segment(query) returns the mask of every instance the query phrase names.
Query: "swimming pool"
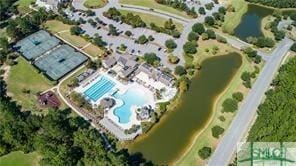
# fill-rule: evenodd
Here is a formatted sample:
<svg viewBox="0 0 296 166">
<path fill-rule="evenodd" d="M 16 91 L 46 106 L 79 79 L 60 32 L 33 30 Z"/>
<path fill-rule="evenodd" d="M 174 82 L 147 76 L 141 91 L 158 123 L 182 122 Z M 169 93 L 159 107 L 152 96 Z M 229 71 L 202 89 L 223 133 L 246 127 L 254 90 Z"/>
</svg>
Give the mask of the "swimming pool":
<svg viewBox="0 0 296 166">
<path fill-rule="evenodd" d="M 132 106 L 143 106 L 148 102 L 148 98 L 146 97 L 144 92 L 137 89 L 129 89 L 122 95 L 118 93 L 118 92 L 113 95 L 116 98 L 122 101 L 123 103 L 122 105 L 114 109 L 114 115 L 118 117 L 119 119 L 119 123 L 125 124 L 123 123 L 129 123 L 132 114 L 131 109 Z"/>
<path fill-rule="evenodd" d="M 115 83 L 106 77 L 105 76 L 101 76 L 100 80 L 99 80 L 84 92 L 84 96 L 85 95 L 93 101 L 95 102 L 100 99 L 103 95 L 110 91 L 115 85 Z"/>
</svg>

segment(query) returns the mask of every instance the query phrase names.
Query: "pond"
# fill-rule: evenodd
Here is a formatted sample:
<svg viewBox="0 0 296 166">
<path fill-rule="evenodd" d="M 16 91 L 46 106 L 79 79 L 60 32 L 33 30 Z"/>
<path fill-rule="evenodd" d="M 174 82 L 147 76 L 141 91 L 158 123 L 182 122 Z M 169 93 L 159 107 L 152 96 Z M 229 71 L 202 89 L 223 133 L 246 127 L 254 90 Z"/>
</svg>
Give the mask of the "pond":
<svg viewBox="0 0 296 166">
<path fill-rule="evenodd" d="M 195 134 L 202 129 L 210 117 L 216 97 L 222 92 L 229 83 L 233 76 L 242 64 L 242 57 L 237 53 L 230 53 L 226 55 L 213 57 L 206 60 L 202 63 L 202 69 L 192 81 L 189 89 L 182 98 L 182 102 L 177 109 L 166 113 L 161 119 L 159 123 L 154 126 L 147 134 L 138 139 L 129 146 L 129 150 L 132 152 L 141 152 L 145 158 L 159 164 L 170 163 L 180 155 L 190 144 Z"/>
<path fill-rule="evenodd" d="M 261 30 L 261 22 L 263 18 L 273 13 L 273 9 L 267 8 L 252 4 L 249 4 L 247 13 L 245 13 L 241 20 L 240 24 L 236 27 L 234 31 L 234 35 L 238 37 L 240 39 L 246 41 L 247 37 L 251 37 L 250 36 L 254 37 L 258 37 L 263 36 L 263 34 Z"/>
</svg>

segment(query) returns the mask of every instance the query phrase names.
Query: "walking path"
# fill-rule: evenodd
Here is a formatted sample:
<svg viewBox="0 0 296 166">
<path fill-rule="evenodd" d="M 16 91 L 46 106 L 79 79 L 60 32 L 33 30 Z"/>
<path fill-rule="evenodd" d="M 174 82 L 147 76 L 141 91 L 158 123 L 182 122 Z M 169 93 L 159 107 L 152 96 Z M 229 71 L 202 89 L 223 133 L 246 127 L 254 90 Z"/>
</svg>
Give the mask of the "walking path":
<svg viewBox="0 0 296 166">
<path fill-rule="evenodd" d="M 279 43 L 277 47 L 273 52 L 263 68 L 258 78 L 254 84 L 248 95 L 241 105 L 235 118 L 232 122 L 229 128 L 218 145 L 214 153 L 208 163 L 209 166 L 226 166 L 230 161 L 232 157 L 236 150 L 237 143 L 241 141 L 244 135 L 249 129 L 251 123 L 256 114 L 256 111 L 262 100 L 266 91 L 268 88 L 282 61 L 292 45 L 293 41 L 287 38 L 285 38 Z"/>
</svg>

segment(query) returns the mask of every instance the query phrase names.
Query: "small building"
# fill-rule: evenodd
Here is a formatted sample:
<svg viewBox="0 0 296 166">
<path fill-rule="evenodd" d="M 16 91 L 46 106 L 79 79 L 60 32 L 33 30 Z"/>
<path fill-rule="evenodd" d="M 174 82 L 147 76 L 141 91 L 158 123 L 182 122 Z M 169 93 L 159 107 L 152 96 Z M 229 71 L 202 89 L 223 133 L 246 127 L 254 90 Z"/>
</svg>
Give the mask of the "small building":
<svg viewBox="0 0 296 166">
<path fill-rule="evenodd" d="M 49 91 L 40 95 L 38 95 L 38 100 L 39 104 L 43 107 L 49 107 L 58 108 L 61 104 L 61 103 L 58 98 L 54 93 L 55 92 Z"/>
<path fill-rule="evenodd" d="M 117 61 L 115 57 L 113 56 L 110 56 L 106 57 L 106 58 L 102 60 L 102 63 L 103 67 L 107 69 L 112 67 L 117 64 Z"/>
<path fill-rule="evenodd" d="M 174 81 L 174 77 L 171 75 L 167 73 L 161 72 L 160 76 L 159 76 L 158 80 L 167 86 L 171 87 L 172 85 L 173 87 Z"/>
<path fill-rule="evenodd" d="M 118 73 L 121 78 L 127 78 L 137 69 L 139 64 L 132 58 L 130 57 L 128 58 L 120 56 L 117 61 L 118 65 L 120 65 L 122 68 L 120 72 Z"/>
<path fill-rule="evenodd" d="M 100 102 L 100 106 L 104 109 L 109 109 L 113 107 L 116 103 L 116 101 L 112 98 L 106 97 L 108 98 L 103 98 Z"/>
<path fill-rule="evenodd" d="M 79 84 L 81 82 L 94 73 L 95 73 L 95 70 L 91 69 L 87 69 L 87 70 L 76 77 L 76 78 L 78 81 Z"/>
</svg>

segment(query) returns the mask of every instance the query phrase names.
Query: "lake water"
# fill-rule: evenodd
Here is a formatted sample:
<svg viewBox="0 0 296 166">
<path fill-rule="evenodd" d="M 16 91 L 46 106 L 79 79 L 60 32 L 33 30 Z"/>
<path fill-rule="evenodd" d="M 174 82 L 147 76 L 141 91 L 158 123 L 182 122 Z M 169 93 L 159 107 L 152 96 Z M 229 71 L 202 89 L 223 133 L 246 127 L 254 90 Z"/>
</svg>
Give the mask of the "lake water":
<svg viewBox="0 0 296 166">
<path fill-rule="evenodd" d="M 248 5 L 248 10 L 246 14 L 244 14 L 240 23 L 235 29 L 233 34 L 242 40 L 246 41 L 246 38 L 250 36 L 254 37 L 258 37 L 263 36 L 263 34 L 261 30 L 261 23 L 262 19 L 268 15 L 273 13 L 273 10 L 268 8 L 263 7 L 251 4 Z"/>
<path fill-rule="evenodd" d="M 167 113 L 162 117 L 160 122 L 149 131 L 146 136 L 139 138 L 129 146 L 129 150 L 132 152 L 141 152 L 144 156 L 146 158 L 160 164 L 171 162 L 179 156 L 190 144 L 194 135 L 204 126 L 210 117 L 212 112 L 214 102 L 216 98 L 225 88 L 241 65 L 242 61 L 241 56 L 236 53 L 231 53 L 226 55 L 209 58 L 202 63 L 202 69 L 192 81 L 189 91 L 185 93 L 182 98 L 182 102 L 178 108 Z"/>
</svg>

